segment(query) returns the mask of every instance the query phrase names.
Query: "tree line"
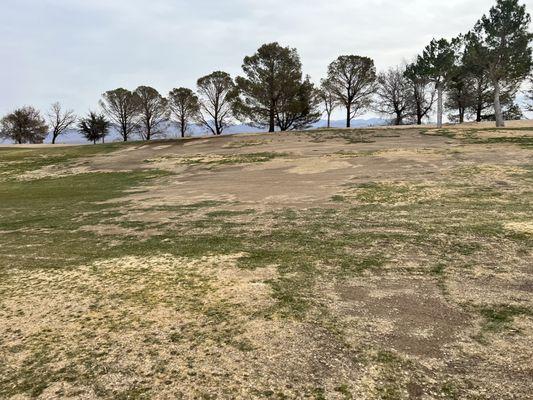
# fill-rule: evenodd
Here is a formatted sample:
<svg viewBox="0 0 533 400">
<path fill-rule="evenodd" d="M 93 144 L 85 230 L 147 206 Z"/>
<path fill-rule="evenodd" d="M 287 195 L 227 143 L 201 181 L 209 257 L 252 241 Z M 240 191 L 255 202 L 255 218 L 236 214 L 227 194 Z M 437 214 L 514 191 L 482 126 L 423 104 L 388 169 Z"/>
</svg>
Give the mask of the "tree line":
<svg viewBox="0 0 533 400">
<path fill-rule="evenodd" d="M 59 136 L 75 128 L 91 142 L 103 141 L 113 125 L 125 142 L 136 134 L 146 141 L 164 134 L 169 120 L 176 124 L 182 137 L 186 136 L 192 125 L 200 125 L 213 135 L 219 135 L 236 120 L 270 132 L 307 129 L 326 115 L 328 128 L 334 111 L 340 108 L 345 110 L 347 128 L 356 116 L 370 110 L 391 118 L 391 125 L 422 124 L 436 108 L 438 128 L 442 126 L 444 110 L 449 110 L 448 118 L 454 122 L 495 120 L 498 127 L 504 126 L 504 119 L 516 119 L 522 116 L 520 108 L 514 102 L 522 82 L 530 75 L 533 64 L 530 43 L 533 37 L 528 31 L 531 18 L 525 7 L 516 0 L 497 0 L 496 5 L 474 25 L 470 31 L 451 39 L 433 39 L 413 61 L 378 73 L 371 58 L 357 55 L 342 55 L 329 64 L 326 77 L 316 87 L 308 75 L 303 74 L 301 61 L 296 49 L 282 46 L 276 42 L 262 45 L 253 55 L 244 58 L 241 75 L 234 79 L 225 71 L 216 71 L 197 80 L 196 91 L 182 87 L 171 90 L 165 97 L 152 87 L 141 86 L 132 91 L 123 88 L 107 91 L 99 102 L 100 112 L 91 111 L 79 119 L 72 110 L 66 110 L 58 103 L 53 104 L 45 118 L 34 107 L 23 107 L 5 116 L 0 123 L 0 135 L 19 143 L 41 143 L 50 131 L 53 144 Z M 533 87 L 526 96 L 533 102 Z"/>
<path fill-rule="evenodd" d="M 377 110 L 383 113 L 394 115 L 396 125 L 415 118 L 418 124 L 428 115 L 436 101 L 437 126 L 442 127 L 444 107 L 451 112 L 448 116 L 451 121 L 462 123 L 469 116 L 478 122 L 485 120 L 496 120 L 496 127 L 503 127 L 505 119 L 520 119 L 522 114 L 519 106 L 515 104 L 516 95 L 521 85 L 531 72 L 532 60 L 530 44 L 533 35 L 528 31 L 531 19 L 524 5 L 520 5 L 517 0 L 498 0 L 496 5 L 474 25 L 470 31 L 450 40 L 446 39 L 433 39 L 413 62 L 404 66 L 390 69 L 378 76 L 377 98 Z M 528 98 L 532 98 L 533 91 L 530 89 Z"/>
</svg>

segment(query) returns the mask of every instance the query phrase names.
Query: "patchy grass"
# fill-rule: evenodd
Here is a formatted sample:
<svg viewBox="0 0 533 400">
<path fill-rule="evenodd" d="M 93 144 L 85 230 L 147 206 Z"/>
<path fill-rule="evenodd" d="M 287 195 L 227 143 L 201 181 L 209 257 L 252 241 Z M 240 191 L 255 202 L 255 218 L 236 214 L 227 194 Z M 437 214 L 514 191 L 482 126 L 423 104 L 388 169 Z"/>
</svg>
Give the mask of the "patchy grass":
<svg viewBox="0 0 533 400">
<path fill-rule="evenodd" d="M 401 133 L 414 143 L 401 161 L 388 162 L 379 157 L 388 137 L 373 136 L 371 129 L 362 136 L 377 141 L 369 151 L 345 152 L 346 142 L 358 146 L 359 131 L 295 133 L 291 146 L 303 140 L 300 158 L 304 158 L 329 136 L 342 139 L 338 148 L 328 146 L 329 157 L 364 157 L 369 166 L 343 174 L 317 172 L 302 176 L 267 168 L 264 197 L 273 196 L 279 203 L 250 200 L 248 187 L 238 185 L 246 169 L 228 168 L 234 164 L 268 161 L 284 153 L 249 153 L 215 154 L 167 155 L 165 161 L 187 160 L 185 169 L 174 176 L 157 170 L 157 161 L 146 171 L 81 174 L 21 182 L 9 179 L 0 184 L 0 396 L 116 398 L 316 398 L 487 398 L 525 397 L 529 394 L 531 369 L 528 365 L 533 329 L 530 267 L 533 238 L 527 229 L 531 216 L 531 168 L 527 160 L 528 148 L 515 146 L 504 156 L 473 147 L 459 158 L 445 157 L 426 163 L 417 150 L 425 147 L 428 138 L 416 130 Z M 41 158 L 60 164 L 121 148 L 116 145 L 99 149 L 45 149 L 40 156 L 26 150 L 3 153 L 2 161 L 24 166 L 19 172 L 42 168 Z M 157 188 L 178 181 L 165 206 L 130 199 L 131 192 L 157 196 Z M 213 185 L 220 170 L 238 172 L 234 181 L 223 182 L 243 196 L 223 196 L 223 187 Z M 303 185 L 326 187 L 331 193 L 322 197 L 300 191 Z M 201 186 L 207 196 L 197 194 L 185 203 L 180 195 Z M 215 170 L 190 168 L 201 163 L 219 165 Z M 285 192 L 272 193 L 289 179 Z M 446 157 L 453 149 L 437 148 Z"/>
<path fill-rule="evenodd" d="M 368 129 L 342 130 L 344 129 L 321 129 L 319 130 L 304 132 L 305 136 L 306 136 L 311 138 L 311 142 L 318 143 L 323 143 L 329 140 L 341 139 L 350 144 L 363 143 L 372 143 L 374 142 L 371 138 L 375 132 L 374 130 Z"/>
<path fill-rule="evenodd" d="M 519 136 L 515 137 L 503 137 L 481 138 L 475 138 L 469 140 L 470 143 L 483 144 L 516 144 L 524 148 L 529 149 L 533 148 L 533 136 Z"/>
<path fill-rule="evenodd" d="M 374 151 L 361 151 L 357 152 L 341 150 L 335 153 L 335 156 L 339 156 L 343 158 L 348 158 L 367 157 L 372 156 L 376 154 L 378 152 Z"/>
<path fill-rule="evenodd" d="M 246 210 L 221 210 L 211 211 L 206 214 L 207 217 L 218 218 L 222 218 L 238 216 L 253 214 L 256 211 L 252 209 L 248 209 Z"/>
<path fill-rule="evenodd" d="M 449 129 L 424 129 L 419 132 L 421 135 L 434 136 L 441 136 L 446 137 L 452 139 L 456 138 L 456 133 Z"/>
<path fill-rule="evenodd" d="M 254 163 L 259 163 L 266 162 L 279 157 L 285 157 L 287 153 L 267 152 L 261 152 L 257 153 L 253 153 L 222 155 L 215 154 L 211 155 L 200 155 L 183 157 L 169 156 L 145 160 L 148 163 L 155 163 L 169 161 L 177 164 L 196 165 L 202 164 L 211 165 L 239 164 Z"/>
<path fill-rule="evenodd" d="M 121 214 L 120 206 L 103 203 L 117 196 L 127 189 L 163 175 L 155 171 L 146 172 L 91 174 L 84 174 L 55 179 L 44 179 L 27 182 L 5 182 L 0 185 L 0 195 L 3 205 L 0 211 L 0 230 L 3 231 L 0 249 L 0 257 L 8 262 L 0 270 L 18 268 L 54 267 L 93 259 L 105 254 L 101 251 L 107 246 L 105 242 L 91 239 L 92 234 L 78 230 L 81 225 L 95 225 Z"/>
<path fill-rule="evenodd" d="M 511 305 L 498 305 L 494 306 L 482 306 L 479 308 L 479 312 L 485 319 L 485 324 L 483 327 L 484 331 L 498 332 L 511 328 L 514 318 L 515 317 L 521 315 L 533 315 L 533 310 L 526 307 L 519 307 Z"/>
<path fill-rule="evenodd" d="M 110 153 L 119 149 L 129 146 L 135 145 L 135 143 L 129 143 L 125 144 L 119 143 L 111 143 L 109 144 L 58 147 L 56 148 L 48 148 L 44 151 L 39 148 L 18 148 L 0 147 L 0 177 L 16 178 L 19 175 L 25 172 L 39 169 L 46 166 L 62 164 L 68 164 L 81 158 Z"/>
<path fill-rule="evenodd" d="M 223 146 L 223 148 L 236 149 L 244 148 L 246 147 L 259 146 L 261 145 L 270 143 L 270 141 L 266 140 L 258 140 L 248 139 L 250 140 L 246 140 L 231 142 Z"/>
<path fill-rule="evenodd" d="M 345 201 L 345 197 L 341 195 L 335 195 L 331 197 L 331 200 L 334 202 L 343 202 Z"/>
</svg>

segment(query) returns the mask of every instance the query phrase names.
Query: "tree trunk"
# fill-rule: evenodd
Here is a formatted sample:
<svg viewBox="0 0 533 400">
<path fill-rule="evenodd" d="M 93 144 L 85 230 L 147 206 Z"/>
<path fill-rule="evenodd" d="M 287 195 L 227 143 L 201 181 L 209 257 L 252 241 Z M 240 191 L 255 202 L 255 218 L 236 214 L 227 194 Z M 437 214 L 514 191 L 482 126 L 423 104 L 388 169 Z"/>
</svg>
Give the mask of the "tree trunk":
<svg viewBox="0 0 533 400">
<path fill-rule="evenodd" d="M 331 113 L 330 111 L 327 115 L 327 128 L 330 128 L 331 126 Z"/>
<path fill-rule="evenodd" d="M 215 132 L 215 136 L 216 136 L 220 135 L 219 120 L 218 115 L 218 97 L 215 102 L 214 118 Z"/>
<path fill-rule="evenodd" d="M 57 136 L 54 134 L 53 133 L 52 144 L 55 144 Z"/>
<path fill-rule="evenodd" d="M 348 104 L 347 107 L 347 120 L 346 127 L 349 128 L 351 127 L 351 104 Z"/>
<path fill-rule="evenodd" d="M 459 110 L 459 122 L 460 124 L 464 123 L 464 119 L 465 109 L 460 107 Z"/>
<path fill-rule="evenodd" d="M 402 124 L 402 118 L 401 114 L 397 112 L 396 114 L 395 125 L 398 126 Z"/>
<path fill-rule="evenodd" d="M 272 103 L 269 112 L 269 132 L 275 132 L 275 111 L 274 106 Z"/>
<path fill-rule="evenodd" d="M 482 83 L 479 79 L 477 84 L 476 99 L 476 122 L 481 122 L 483 106 L 483 90 Z"/>
<path fill-rule="evenodd" d="M 422 121 L 423 115 L 421 105 L 418 99 L 416 99 L 416 111 L 417 121 L 417 125 L 422 125 Z"/>
<path fill-rule="evenodd" d="M 415 106 L 416 110 L 417 125 L 422 125 L 422 120 L 423 116 L 422 109 L 422 103 L 420 99 L 420 94 L 418 88 L 416 84 L 414 84 L 413 89 Z"/>
<path fill-rule="evenodd" d="M 437 86 L 438 97 L 437 114 L 437 128 L 442 128 L 443 114 L 443 90 L 442 85 L 440 82 Z"/>
<path fill-rule="evenodd" d="M 500 101 L 500 88 L 499 81 L 495 81 L 494 84 L 494 109 L 495 113 L 496 127 L 504 127 L 505 125 L 502 112 Z"/>
</svg>

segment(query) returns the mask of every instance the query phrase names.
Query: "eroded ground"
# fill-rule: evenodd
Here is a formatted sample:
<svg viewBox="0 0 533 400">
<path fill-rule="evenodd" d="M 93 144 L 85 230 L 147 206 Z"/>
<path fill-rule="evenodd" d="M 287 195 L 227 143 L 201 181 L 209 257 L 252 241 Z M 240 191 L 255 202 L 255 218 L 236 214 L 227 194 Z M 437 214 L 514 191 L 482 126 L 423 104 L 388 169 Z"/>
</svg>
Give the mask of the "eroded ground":
<svg viewBox="0 0 533 400">
<path fill-rule="evenodd" d="M 281 134 L 241 135 L 207 139 L 71 147 L 0 148 L 0 398 L 82 399 L 253 398 L 292 399 L 528 399 L 533 389 L 533 257 L 532 162 L 533 128 L 524 123 L 500 130 L 473 125 L 459 127 L 312 131 Z"/>
</svg>

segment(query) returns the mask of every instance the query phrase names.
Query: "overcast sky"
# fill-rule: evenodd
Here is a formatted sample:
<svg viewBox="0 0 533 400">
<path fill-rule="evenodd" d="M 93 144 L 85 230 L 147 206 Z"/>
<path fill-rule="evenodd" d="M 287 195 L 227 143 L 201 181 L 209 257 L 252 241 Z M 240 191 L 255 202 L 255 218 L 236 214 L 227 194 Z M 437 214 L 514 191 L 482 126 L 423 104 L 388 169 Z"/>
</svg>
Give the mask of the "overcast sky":
<svg viewBox="0 0 533 400">
<path fill-rule="evenodd" d="M 263 43 L 275 41 L 298 49 L 306 72 L 317 82 L 324 76 L 328 64 L 340 54 L 356 54 L 373 57 L 379 70 L 412 58 L 434 37 L 451 37 L 468 30 L 496 2 L 491 0 L 166 0 L 0 0 L 0 115 L 19 106 L 30 104 L 46 110 L 52 102 L 58 101 L 82 114 L 96 106 L 102 92 L 118 87 L 133 89 L 141 84 L 153 86 L 165 95 L 172 87 L 185 86 L 194 87 L 197 78 L 219 68 L 234 75 L 239 73 L 243 57 L 252 53 Z M 528 9 L 532 12 L 533 0 L 527 0 Z"/>
</svg>

